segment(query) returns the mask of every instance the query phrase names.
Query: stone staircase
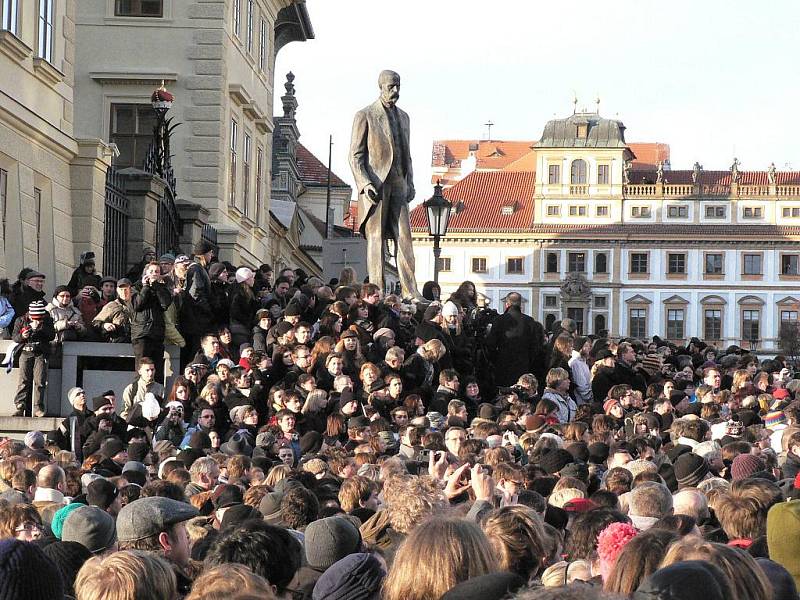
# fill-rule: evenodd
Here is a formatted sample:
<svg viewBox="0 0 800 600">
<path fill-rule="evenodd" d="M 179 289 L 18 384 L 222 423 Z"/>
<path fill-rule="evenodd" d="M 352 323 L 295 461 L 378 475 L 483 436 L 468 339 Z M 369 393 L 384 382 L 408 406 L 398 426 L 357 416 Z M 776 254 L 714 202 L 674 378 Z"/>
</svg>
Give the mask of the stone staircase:
<svg viewBox="0 0 800 600">
<path fill-rule="evenodd" d="M 0 437 L 9 437 L 15 440 L 23 440 L 26 432 L 37 430 L 46 433 L 58 427 L 63 419 L 63 417 L 44 417 L 40 418 L 4 416 L 0 418 Z"/>
</svg>

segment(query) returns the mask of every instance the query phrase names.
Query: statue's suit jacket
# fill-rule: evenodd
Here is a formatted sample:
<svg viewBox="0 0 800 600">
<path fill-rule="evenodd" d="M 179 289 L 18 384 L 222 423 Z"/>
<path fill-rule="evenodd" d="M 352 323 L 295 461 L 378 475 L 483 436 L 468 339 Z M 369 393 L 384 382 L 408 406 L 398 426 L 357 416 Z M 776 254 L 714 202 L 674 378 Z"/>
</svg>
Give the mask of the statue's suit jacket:
<svg viewBox="0 0 800 600">
<path fill-rule="evenodd" d="M 380 189 L 386 180 L 392 165 L 394 153 L 393 141 L 388 116 L 380 99 L 372 104 L 357 112 L 354 118 L 350 152 L 350 163 L 359 195 L 359 228 L 363 235 L 366 222 L 376 208 L 367 198 L 363 191 L 366 185 L 372 183 L 380 193 Z M 406 152 L 410 152 L 410 122 L 408 114 L 396 107 Z M 410 154 L 404 160 L 409 191 L 413 191 L 413 175 Z M 410 193 L 407 202 L 413 200 L 413 193 Z"/>
</svg>

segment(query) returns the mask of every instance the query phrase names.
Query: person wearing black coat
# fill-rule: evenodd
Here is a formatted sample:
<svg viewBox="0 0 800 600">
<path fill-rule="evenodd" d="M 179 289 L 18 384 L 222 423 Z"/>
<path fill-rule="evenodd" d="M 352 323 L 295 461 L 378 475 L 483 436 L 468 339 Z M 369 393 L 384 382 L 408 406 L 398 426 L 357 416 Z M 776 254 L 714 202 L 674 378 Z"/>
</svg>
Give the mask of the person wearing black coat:
<svg viewBox="0 0 800 600">
<path fill-rule="evenodd" d="M 81 253 L 79 266 L 73 272 L 67 286 L 72 297 L 77 299 L 79 293 L 84 287 L 89 286 L 93 287 L 100 291 L 101 285 L 101 276 L 95 271 L 95 256 L 94 252 L 89 251 Z"/>
<path fill-rule="evenodd" d="M 45 309 L 45 303 L 41 300 L 33 300 L 25 313 L 15 320 L 12 338 L 19 346 L 19 374 L 17 390 L 14 399 L 16 410 L 14 416 L 24 416 L 29 404 L 31 404 L 32 417 L 45 417 L 46 388 L 48 373 L 48 359 L 52 342 L 56 336 L 53 319 Z"/>
<path fill-rule="evenodd" d="M 134 293 L 126 303 L 126 308 L 130 316 L 131 343 L 136 361 L 136 369 L 139 370 L 140 360 L 144 357 L 150 358 L 154 362 L 156 369 L 156 380 L 163 381 L 164 354 L 165 320 L 164 313 L 172 302 L 172 296 L 167 286 L 163 283 L 160 268 L 156 263 L 146 266 L 142 279 L 140 292 Z"/>
<path fill-rule="evenodd" d="M 180 316 L 180 324 L 181 332 L 186 340 L 186 345 L 182 352 L 182 362 L 186 362 L 200 348 L 200 338 L 207 333 L 215 330 L 216 319 L 213 311 L 211 299 L 211 283 L 207 268 L 213 256 L 214 249 L 209 242 L 202 240 L 194 246 L 194 262 L 189 265 L 184 286 L 186 292 Z"/>
<path fill-rule="evenodd" d="M 230 325 L 234 346 L 238 348 L 242 343 L 249 342 L 253 326 L 257 324 L 256 314 L 259 309 L 260 304 L 253 292 L 251 285 L 253 276 L 248 280 L 239 281 L 239 277 L 253 272 L 243 266 L 236 273 L 237 282 L 231 285 L 230 292 Z"/>
<path fill-rule="evenodd" d="M 522 313 L 522 298 L 519 293 L 513 292 L 508 294 L 505 300 L 505 313 L 496 319 L 486 339 L 487 348 L 494 357 L 495 370 L 494 375 L 496 384 L 500 386 L 510 386 L 515 384 L 520 376 L 526 373 L 532 373 L 542 382 L 546 376 L 543 356 L 545 341 L 543 326 L 531 317 Z"/>
</svg>

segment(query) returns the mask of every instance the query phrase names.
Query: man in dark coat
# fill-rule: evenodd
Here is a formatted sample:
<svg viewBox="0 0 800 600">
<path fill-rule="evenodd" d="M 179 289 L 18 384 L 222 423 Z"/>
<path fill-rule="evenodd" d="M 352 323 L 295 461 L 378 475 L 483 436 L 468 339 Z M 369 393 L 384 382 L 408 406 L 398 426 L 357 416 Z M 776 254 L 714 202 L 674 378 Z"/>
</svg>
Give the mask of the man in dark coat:
<svg viewBox="0 0 800 600">
<path fill-rule="evenodd" d="M 163 283 L 159 266 L 155 262 L 145 267 L 140 291 L 132 295 L 126 306 L 130 319 L 131 342 L 136 360 L 136 370 L 140 365 L 140 360 L 144 357 L 150 358 L 154 362 L 156 369 L 156 380 L 163 381 L 164 352 L 165 320 L 164 313 L 172 301 L 172 296 L 167 286 Z"/>
<path fill-rule="evenodd" d="M 522 313 L 522 296 L 516 292 L 511 292 L 505 298 L 505 313 L 496 319 L 486 339 L 487 347 L 495 358 L 495 381 L 498 386 L 510 386 L 515 384 L 520 376 L 526 373 L 533 373 L 541 382 L 546 375 L 543 354 L 545 339 L 543 326 L 531 317 Z"/>
<path fill-rule="evenodd" d="M 211 296 L 211 281 L 207 270 L 213 256 L 214 249 L 208 241 L 200 240 L 193 249 L 194 261 L 188 268 L 185 285 L 186 296 L 180 317 L 181 332 L 184 336 L 187 342 L 182 352 L 182 362 L 186 362 L 200 348 L 200 337 L 216 329 Z"/>
</svg>

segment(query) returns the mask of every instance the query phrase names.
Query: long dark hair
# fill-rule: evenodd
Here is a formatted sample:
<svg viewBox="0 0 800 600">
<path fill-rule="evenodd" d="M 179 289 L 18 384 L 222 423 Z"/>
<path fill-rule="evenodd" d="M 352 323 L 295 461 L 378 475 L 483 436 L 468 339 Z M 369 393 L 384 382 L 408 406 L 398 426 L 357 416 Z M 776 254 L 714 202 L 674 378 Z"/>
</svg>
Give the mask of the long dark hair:
<svg viewBox="0 0 800 600">
<path fill-rule="evenodd" d="M 0 278 L 0 296 L 7 297 L 11 296 L 11 287 L 9 282 L 7 278 Z"/>
</svg>

